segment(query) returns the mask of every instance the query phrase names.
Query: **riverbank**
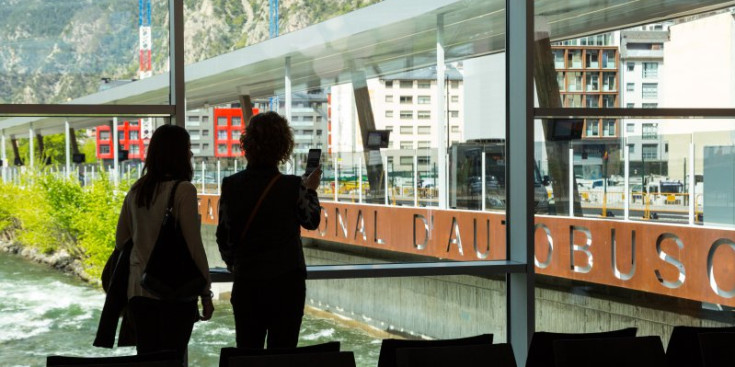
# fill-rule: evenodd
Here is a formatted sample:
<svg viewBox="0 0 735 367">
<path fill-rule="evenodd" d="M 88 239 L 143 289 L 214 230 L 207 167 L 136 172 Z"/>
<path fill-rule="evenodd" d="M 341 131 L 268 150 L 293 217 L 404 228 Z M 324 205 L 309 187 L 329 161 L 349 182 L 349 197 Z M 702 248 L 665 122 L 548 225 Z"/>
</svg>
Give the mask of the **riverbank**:
<svg viewBox="0 0 735 367">
<path fill-rule="evenodd" d="M 65 250 L 59 250 L 52 253 L 42 253 L 39 249 L 23 245 L 15 241 L 8 234 L 3 234 L 0 238 L 0 251 L 7 253 L 18 255 L 31 261 L 45 265 L 62 272 L 73 275 L 86 282 L 99 285 L 100 281 L 91 277 L 85 270 L 85 267 L 81 259 L 75 258 Z"/>
</svg>

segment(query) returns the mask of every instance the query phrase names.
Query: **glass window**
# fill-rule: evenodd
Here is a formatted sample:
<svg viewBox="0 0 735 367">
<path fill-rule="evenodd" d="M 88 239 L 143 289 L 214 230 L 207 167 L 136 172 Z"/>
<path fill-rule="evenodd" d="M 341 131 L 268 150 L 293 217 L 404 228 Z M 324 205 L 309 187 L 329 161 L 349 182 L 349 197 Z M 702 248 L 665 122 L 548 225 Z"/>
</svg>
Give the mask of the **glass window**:
<svg viewBox="0 0 735 367">
<path fill-rule="evenodd" d="M 100 136 L 100 140 L 110 140 L 110 132 L 108 131 L 100 131 L 99 136 Z"/>
<path fill-rule="evenodd" d="M 208 129 L 203 130 L 201 132 L 203 137 L 204 136 L 209 136 L 210 132 L 210 130 Z"/>
<path fill-rule="evenodd" d="M 227 140 L 227 131 L 225 130 L 218 130 L 217 133 L 217 139 L 220 140 Z"/>
<path fill-rule="evenodd" d="M 453 111 L 449 111 L 451 119 L 452 118 L 458 118 L 459 116 L 459 111 L 455 110 L 451 110 Z"/>
<path fill-rule="evenodd" d="M 586 50 L 585 53 L 586 67 L 589 68 L 599 68 L 599 50 Z"/>
<path fill-rule="evenodd" d="M 635 108 L 635 103 L 626 103 L 626 107 L 629 108 Z"/>
<path fill-rule="evenodd" d="M 459 81 L 455 80 L 451 80 L 453 81 L 450 81 L 450 85 L 452 89 L 458 89 L 459 87 Z"/>
<path fill-rule="evenodd" d="M 413 142 L 411 141 L 404 141 L 400 143 L 400 149 L 405 150 L 413 149 Z"/>
<path fill-rule="evenodd" d="M 626 124 L 626 132 L 629 133 L 633 133 L 635 130 L 635 125 L 633 124 Z"/>
<path fill-rule="evenodd" d="M 393 101 L 394 96 L 392 95 L 386 95 L 385 98 L 385 102 L 388 103 L 392 103 Z"/>
<path fill-rule="evenodd" d="M 599 121 L 597 120 L 587 120 L 586 125 L 587 127 L 586 132 L 586 136 L 592 137 L 595 136 L 599 136 Z"/>
<path fill-rule="evenodd" d="M 418 89 L 430 89 L 431 87 L 431 81 L 423 80 L 421 80 L 417 82 L 417 85 Z"/>
<path fill-rule="evenodd" d="M 570 68 L 581 69 L 582 67 L 582 51 L 577 49 L 578 50 L 568 50 L 567 55 L 568 62 L 567 63 L 567 67 Z"/>
<path fill-rule="evenodd" d="M 459 126 L 458 126 L 454 125 L 456 126 L 451 126 L 451 132 L 454 133 L 459 133 L 460 131 Z"/>
<path fill-rule="evenodd" d="M 600 81 L 599 82 L 600 74 L 601 73 L 595 72 L 588 72 L 585 79 L 586 81 L 585 86 L 586 84 L 586 90 L 589 91 L 599 91 L 599 87 Z"/>
<path fill-rule="evenodd" d="M 231 131 L 232 138 L 230 139 L 234 140 L 238 140 L 240 138 L 241 134 L 241 130 L 235 129 Z"/>
<path fill-rule="evenodd" d="M 560 69 L 561 69 L 565 68 L 564 59 L 564 50 L 562 49 L 554 49 L 552 51 L 554 58 L 555 68 Z"/>
<path fill-rule="evenodd" d="M 385 129 L 389 131 L 393 131 L 393 127 L 392 125 L 388 125 L 384 127 L 386 128 Z"/>
<path fill-rule="evenodd" d="M 425 141 L 418 141 L 418 148 L 421 149 L 426 148 L 430 148 L 431 146 L 431 142 L 429 141 L 423 140 Z"/>
<path fill-rule="evenodd" d="M 455 95 L 452 95 L 451 98 L 451 102 L 454 103 L 458 103 L 459 101 L 459 96 Z"/>
<path fill-rule="evenodd" d="M 657 124 L 653 123 L 643 123 L 642 126 L 642 139 L 649 140 L 655 140 L 657 137 Z"/>
<path fill-rule="evenodd" d="M 403 110 L 401 110 L 400 113 L 400 119 L 413 119 L 413 111 Z"/>
<path fill-rule="evenodd" d="M 421 95 L 417 97 L 417 100 L 418 104 L 430 104 L 431 100 L 431 97 L 429 96 Z M 452 96 L 452 102 L 457 102 L 453 99 L 458 96 Z"/>
<path fill-rule="evenodd" d="M 633 92 L 635 89 L 635 84 L 633 83 L 626 83 L 626 91 L 629 92 Z"/>
<path fill-rule="evenodd" d="M 586 102 L 586 107 L 591 108 L 595 108 L 599 107 L 599 96 L 597 95 L 590 95 L 585 98 Z"/>
<path fill-rule="evenodd" d="M 125 140 L 125 132 L 123 131 L 118 131 L 118 141 L 122 141 Z"/>
<path fill-rule="evenodd" d="M 385 113 L 385 117 L 388 118 L 392 118 L 394 115 L 394 111 L 392 110 L 386 110 Z"/>
<path fill-rule="evenodd" d="M 616 127 L 615 120 L 605 119 L 607 120 L 603 120 L 603 136 L 609 137 L 613 137 L 617 135 L 616 132 Z"/>
<path fill-rule="evenodd" d="M 413 81 L 411 80 L 401 80 L 400 83 L 400 88 L 404 89 L 408 89 L 413 88 Z"/>
<path fill-rule="evenodd" d="M 401 126 L 400 129 L 400 134 L 413 134 L 413 126 Z"/>
<path fill-rule="evenodd" d="M 232 117 L 231 122 L 232 122 L 232 126 L 241 126 L 241 118 L 239 117 Z"/>
<path fill-rule="evenodd" d="M 635 145 L 633 144 L 629 144 L 628 147 L 628 152 L 629 156 L 635 153 Z"/>
<path fill-rule="evenodd" d="M 209 149 L 209 145 L 208 143 L 204 143 L 203 145 L 202 143 L 202 150 L 207 150 Z"/>
<path fill-rule="evenodd" d="M 617 69 L 616 64 L 616 50 L 603 50 L 602 53 L 602 67 L 606 69 Z"/>
<path fill-rule="evenodd" d="M 578 91 L 582 91 L 582 73 L 580 72 L 568 72 L 566 76 L 567 76 L 567 90 L 571 92 Z"/>
<path fill-rule="evenodd" d="M 642 103 L 642 108 L 656 108 L 658 107 L 658 103 Z"/>
<path fill-rule="evenodd" d="M 139 154 L 140 152 L 140 146 L 137 144 L 131 144 L 129 147 L 129 153 L 132 154 Z"/>
<path fill-rule="evenodd" d="M 401 165 L 412 165 L 413 163 L 413 157 L 411 156 L 401 156 L 399 161 Z"/>
<path fill-rule="evenodd" d="M 227 145 L 225 144 L 219 144 L 218 147 L 218 153 L 221 154 L 226 154 L 227 152 Z"/>
<path fill-rule="evenodd" d="M 429 126 L 419 126 L 418 129 L 418 134 L 423 135 L 427 135 L 431 134 L 431 127 Z"/>
<path fill-rule="evenodd" d="M 645 98 L 657 98 L 658 94 L 658 83 L 643 83 L 642 86 L 642 97 Z"/>
<path fill-rule="evenodd" d="M 627 70 L 630 71 L 634 71 L 635 67 L 635 63 L 633 62 L 628 62 L 626 63 L 627 67 Z"/>
<path fill-rule="evenodd" d="M 227 124 L 227 117 L 218 117 L 217 120 L 217 125 L 220 126 L 226 126 Z"/>
<path fill-rule="evenodd" d="M 560 91 L 564 91 L 565 89 L 565 83 L 566 73 L 562 71 L 558 71 L 560 72 L 557 72 L 557 81 Z"/>
<path fill-rule="evenodd" d="M 190 139 L 193 140 L 198 140 L 202 137 L 200 137 L 200 132 L 198 131 L 190 131 Z M 132 133 L 131 131 L 131 135 L 132 137 Z"/>
<path fill-rule="evenodd" d="M 106 144 L 104 144 L 99 146 L 100 150 L 100 154 L 109 154 L 110 152 L 110 146 Z"/>
<path fill-rule="evenodd" d="M 235 155 L 241 153 L 239 144 L 234 144 L 232 145 L 231 146 L 231 153 Z"/>
<path fill-rule="evenodd" d="M 429 119 L 431 118 L 431 114 L 430 111 L 424 110 L 417 112 L 417 118 L 420 119 Z"/>
<path fill-rule="evenodd" d="M 393 88 L 393 81 L 391 80 L 387 81 L 385 81 L 385 87 L 388 88 Z"/>
<path fill-rule="evenodd" d="M 411 96 L 400 96 L 400 103 L 403 104 L 412 104 L 413 102 L 413 97 Z"/>
<path fill-rule="evenodd" d="M 616 107 L 616 95 L 615 95 L 605 94 L 607 95 L 603 95 L 603 106 L 607 108 L 611 108 Z"/>
<path fill-rule="evenodd" d="M 613 72 L 603 72 L 603 91 L 616 91 L 617 89 L 617 74 Z"/>
<path fill-rule="evenodd" d="M 208 123 L 209 119 L 209 116 L 205 116 L 207 115 L 201 117 L 201 119 L 202 123 L 204 124 Z"/>
<path fill-rule="evenodd" d="M 657 144 L 643 144 L 642 147 L 642 158 L 645 159 L 657 159 Z"/>
<path fill-rule="evenodd" d="M 138 140 L 139 138 L 139 132 L 137 131 L 131 130 L 129 133 L 129 139 L 132 140 Z"/>
<path fill-rule="evenodd" d="M 654 78 L 658 77 L 658 63 L 652 62 L 645 62 L 641 65 L 643 66 L 642 70 L 643 76 L 643 78 Z"/>
<path fill-rule="evenodd" d="M 200 124 L 200 116 L 192 115 L 188 115 L 190 116 L 187 116 L 186 126 L 199 126 Z"/>
</svg>

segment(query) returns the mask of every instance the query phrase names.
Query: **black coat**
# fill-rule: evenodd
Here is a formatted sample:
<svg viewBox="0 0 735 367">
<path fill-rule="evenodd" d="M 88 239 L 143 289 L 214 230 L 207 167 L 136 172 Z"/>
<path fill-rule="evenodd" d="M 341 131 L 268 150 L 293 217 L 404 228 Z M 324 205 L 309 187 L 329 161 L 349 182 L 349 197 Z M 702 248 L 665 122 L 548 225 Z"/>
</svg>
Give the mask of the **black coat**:
<svg viewBox="0 0 735 367">
<path fill-rule="evenodd" d="M 128 241 L 122 251 L 115 249 L 108 260 L 102 274 L 102 282 L 103 288 L 107 293 L 105 301 L 100 318 L 97 333 L 93 345 L 97 347 L 113 348 L 118 324 L 121 315 L 123 319 L 118 341 L 118 346 L 134 346 L 136 341 L 132 326 L 128 321 L 126 309 L 128 301 L 127 291 L 130 266 L 130 254 L 132 247 L 132 241 Z"/>
</svg>

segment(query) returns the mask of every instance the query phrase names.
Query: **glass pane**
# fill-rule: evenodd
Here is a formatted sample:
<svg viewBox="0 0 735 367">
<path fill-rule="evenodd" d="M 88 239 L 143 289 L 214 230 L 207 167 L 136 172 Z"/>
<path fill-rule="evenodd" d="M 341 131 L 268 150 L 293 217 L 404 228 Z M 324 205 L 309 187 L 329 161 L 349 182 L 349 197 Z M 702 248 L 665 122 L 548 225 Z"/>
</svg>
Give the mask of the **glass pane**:
<svg viewBox="0 0 735 367">
<path fill-rule="evenodd" d="M 585 21 L 575 22 L 568 21 L 576 18 L 568 13 L 579 13 L 581 17 L 595 18 L 594 14 L 599 12 L 612 18 L 620 14 L 612 8 L 600 9 L 597 4 L 591 4 L 562 12 L 568 15 L 559 19 L 555 16 L 540 16 L 536 24 L 538 30 L 550 31 L 549 40 L 541 40 L 542 49 L 549 48 L 534 58 L 551 71 L 542 74 L 547 80 L 556 75 L 557 83 L 553 83 L 549 80 L 536 84 L 540 92 L 551 95 L 560 94 L 562 105 L 554 98 L 541 99 L 542 107 L 572 107 L 605 108 L 632 105 L 637 108 L 732 108 L 733 72 L 732 57 L 721 52 L 732 44 L 729 30 L 732 26 L 732 18 L 730 9 L 721 9 L 698 15 L 650 23 L 628 28 L 621 27 L 608 32 L 581 38 L 568 38 L 565 32 L 572 28 L 582 26 Z M 581 94 L 585 101 L 600 95 L 620 101 L 620 104 L 608 103 L 586 103 L 578 105 L 568 101 Z M 548 4 L 537 4 L 537 13 L 543 9 L 552 12 Z M 566 88 L 562 83 L 559 74 L 566 75 Z M 647 11 L 649 5 L 641 4 L 642 11 Z M 702 39 L 712 40 L 705 43 L 696 41 Z M 691 94 L 692 90 L 708 92 Z M 560 60 L 563 54 L 567 63 Z"/>
<path fill-rule="evenodd" d="M 83 103 L 106 103 L 114 100 L 118 104 L 169 104 L 168 78 L 163 78 L 161 88 L 146 96 L 145 101 L 125 102 L 136 97 L 129 87 L 122 91 L 118 87 L 160 74 L 168 74 L 168 0 L 126 0 L 100 3 L 41 1 L 21 2 L 11 5 L 6 4 L 7 9 L 0 16 L 0 40 L 3 44 L 0 69 L 0 104 L 53 104 L 73 102 L 82 97 L 90 97 Z"/>
</svg>

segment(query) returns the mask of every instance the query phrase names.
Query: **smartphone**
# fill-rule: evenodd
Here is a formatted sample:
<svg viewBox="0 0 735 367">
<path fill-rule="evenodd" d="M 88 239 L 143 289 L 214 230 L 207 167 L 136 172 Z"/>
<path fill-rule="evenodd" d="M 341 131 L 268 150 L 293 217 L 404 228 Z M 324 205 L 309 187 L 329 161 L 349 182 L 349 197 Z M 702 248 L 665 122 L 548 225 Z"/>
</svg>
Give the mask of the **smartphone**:
<svg viewBox="0 0 735 367">
<path fill-rule="evenodd" d="M 304 174 L 306 176 L 310 175 L 320 164 L 321 153 L 321 149 L 310 149 L 307 156 L 307 161 L 306 170 Z"/>
</svg>

